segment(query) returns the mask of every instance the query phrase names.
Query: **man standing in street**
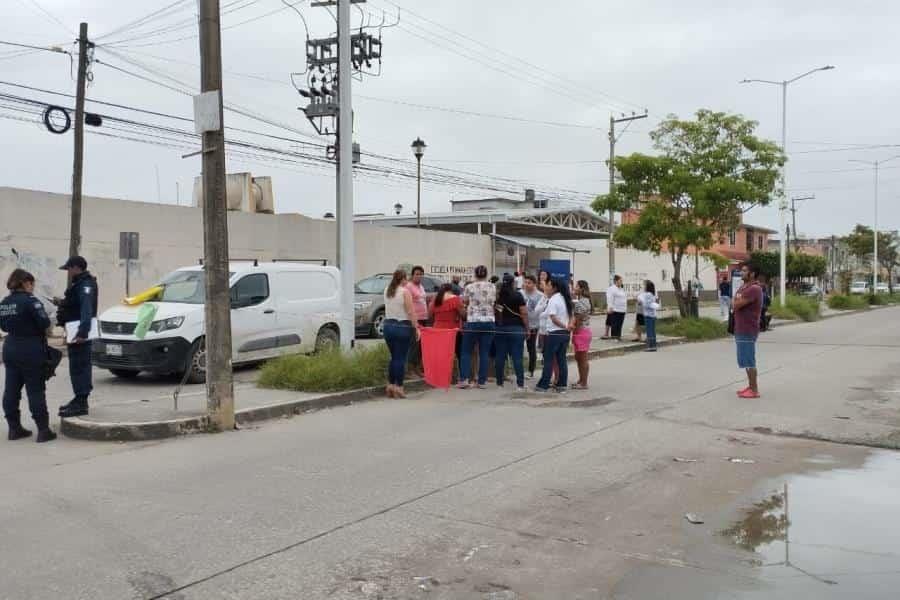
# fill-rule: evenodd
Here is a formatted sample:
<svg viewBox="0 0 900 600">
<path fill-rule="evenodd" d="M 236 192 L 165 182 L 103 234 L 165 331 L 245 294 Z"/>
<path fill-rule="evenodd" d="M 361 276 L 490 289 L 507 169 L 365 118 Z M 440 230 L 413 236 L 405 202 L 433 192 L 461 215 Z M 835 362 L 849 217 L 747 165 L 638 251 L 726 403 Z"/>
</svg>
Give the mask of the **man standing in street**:
<svg viewBox="0 0 900 600">
<path fill-rule="evenodd" d="M 74 397 L 70 402 L 59 409 L 59 416 L 64 417 L 84 416 L 88 414 L 88 397 L 92 390 L 91 342 L 89 337 L 92 321 L 97 315 L 98 289 L 96 280 L 87 269 L 87 262 L 82 256 L 71 256 L 61 268 L 69 273 L 69 284 L 62 299 L 54 298 L 54 304 L 58 305 L 57 324 L 64 328 L 69 322 L 78 322 L 78 328 L 74 339 L 67 344 L 67 351 L 70 376 Z"/>
<path fill-rule="evenodd" d="M 727 318 L 731 308 L 732 287 L 728 277 L 727 272 L 722 278 L 718 289 L 719 293 L 720 313 L 720 317 Z"/>
<path fill-rule="evenodd" d="M 734 297 L 734 336 L 736 344 L 738 367 L 746 370 L 748 378 L 748 387 L 738 392 L 738 397 L 748 399 L 759 398 L 758 379 L 758 374 L 756 362 L 756 344 L 760 329 L 760 316 L 763 303 L 763 292 L 758 283 L 759 272 L 758 267 L 745 264 L 742 268 L 742 276 L 743 284 Z"/>
<path fill-rule="evenodd" d="M 627 309 L 627 295 L 623 288 L 623 280 L 621 276 L 615 275 L 613 280 L 613 284 L 606 290 L 607 314 L 606 322 L 608 329 L 608 334 L 602 339 L 607 339 L 611 338 L 621 342 L 622 331 Z"/>
</svg>

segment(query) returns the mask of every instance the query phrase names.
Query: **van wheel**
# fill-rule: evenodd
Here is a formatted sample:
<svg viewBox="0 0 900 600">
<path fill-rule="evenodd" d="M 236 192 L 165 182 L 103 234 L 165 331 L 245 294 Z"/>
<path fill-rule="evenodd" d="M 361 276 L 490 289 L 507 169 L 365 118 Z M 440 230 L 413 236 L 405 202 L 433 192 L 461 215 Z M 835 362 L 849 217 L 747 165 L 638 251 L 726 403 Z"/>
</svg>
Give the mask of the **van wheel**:
<svg viewBox="0 0 900 600">
<path fill-rule="evenodd" d="M 186 377 L 186 383 L 196 384 L 205 383 L 206 377 L 206 362 L 205 339 L 201 338 L 194 342 L 189 353 L 188 363 Z"/>
<path fill-rule="evenodd" d="M 137 377 L 141 372 L 136 370 L 118 369 L 109 369 L 110 373 L 119 378 L 126 379 L 133 379 Z"/>
<path fill-rule="evenodd" d="M 340 344 L 340 340 L 339 333 L 335 330 L 329 327 L 323 327 L 319 332 L 316 339 L 315 348 L 315 353 L 320 353 L 332 351 L 338 348 Z"/>
<path fill-rule="evenodd" d="M 385 315 L 384 311 L 379 311 L 374 315 L 372 323 L 372 335 L 377 338 L 380 339 L 384 337 L 384 327 Z"/>
</svg>

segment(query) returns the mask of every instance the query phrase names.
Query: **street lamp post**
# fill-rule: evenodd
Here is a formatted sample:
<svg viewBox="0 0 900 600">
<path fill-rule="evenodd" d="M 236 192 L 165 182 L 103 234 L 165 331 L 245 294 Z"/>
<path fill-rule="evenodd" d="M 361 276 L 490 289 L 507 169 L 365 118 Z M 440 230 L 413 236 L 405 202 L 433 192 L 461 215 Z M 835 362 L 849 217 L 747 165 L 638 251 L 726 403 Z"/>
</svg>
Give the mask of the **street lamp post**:
<svg viewBox="0 0 900 600">
<path fill-rule="evenodd" d="M 782 167 L 781 180 L 781 198 L 779 203 L 780 243 L 780 302 L 783 307 L 786 301 L 786 236 L 785 232 L 786 228 L 787 193 L 786 186 L 786 164 Z M 833 70 L 835 66 L 827 65 L 809 71 L 788 80 L 778 81 L 755 79 L 744 79 L 738 83 L 744 84 L 749 83 L 761 83 L 781 86 L 782 90 L 782 151 L 786 156 L 786 125 L 787 103 L 787 89 L 788 85 L 819 71 Z"/>
<path fill-rule="evenodd" d="M 873 239 L 873 293 L 877 295 L 878 291 L 878 216 L 879 202 L 878 198 L 879 190 L 879 169 L 880 165 L 898 158 L 900 158 L 900 154 L 890 158 L 878 161 L 871 161 L 851 159 L 850 162 L 862 163 L 873 167 L 874 177 L 874 216 Z"/>
<path fill-rule="evenodd" d="M 412 148 L 417 161 L 417 209 L 416 213 L 417 217 L 417 227 L 421 227 L 421 162 L 425 152 L 426 144 L 421 138 L 418 137 L 411 145 Z"/>
</svg>

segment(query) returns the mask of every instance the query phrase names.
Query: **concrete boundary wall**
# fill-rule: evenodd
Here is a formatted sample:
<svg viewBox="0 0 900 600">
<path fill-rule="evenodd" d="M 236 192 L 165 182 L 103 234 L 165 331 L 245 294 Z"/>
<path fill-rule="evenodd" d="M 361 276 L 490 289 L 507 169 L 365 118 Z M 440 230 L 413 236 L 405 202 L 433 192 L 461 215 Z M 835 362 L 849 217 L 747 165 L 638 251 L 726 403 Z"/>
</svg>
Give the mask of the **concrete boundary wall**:
<svg viewBox="0 0 900 600">
<path fill-rule="evenodd" d="M 131 292 L 135 293 L 152 285 L 175 268 L 197 263 L 202 254 L 202 221 L 200 208 L 92 197 L 84 197 L 81 251 L 90 264 L 90 270 L 100 278 L 100 309 L 116 304 L 125 294 L 125 267 L 118 257 L 119 232 L 130 231 L 140 232 L 140 259 L 131 266 Z M 65 273 L 58 270 L 68 254 L 70 195 L 13 188 L 0 187 L 0 276 L 5 280 L 11 270 L 19 266 L 33 272 L 38 280 L 37 294 L 43 296 L 61 295 L 65 285 Z M 488 236 L 380 227 L 367 224 L 356 224 L 357 278 L 394 270 L 399 265 L 420 264 L 440 277 L 449 277 L 448 273 L 470 269 L 479 264 L 490 264 L 491 243 Z M 230 212 L 228 221 L 231 256 L 235 259 L 326 259 L 330 265 L 335 263 L 335 221 L 314 219 L 297 214 L 256 214 Z"/>
</svg>

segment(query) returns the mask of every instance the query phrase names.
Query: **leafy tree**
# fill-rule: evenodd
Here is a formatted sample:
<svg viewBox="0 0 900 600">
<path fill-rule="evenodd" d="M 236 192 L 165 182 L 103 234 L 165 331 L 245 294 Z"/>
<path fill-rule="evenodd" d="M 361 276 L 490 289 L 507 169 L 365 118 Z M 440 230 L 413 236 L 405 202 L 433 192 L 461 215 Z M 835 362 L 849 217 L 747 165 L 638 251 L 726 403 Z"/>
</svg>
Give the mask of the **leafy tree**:
<svg viewBox="0 0 900 600">
<path fill-rule="evenodd" d="M 640 153 L 615 158 L 614 164 L 623 181 L 615 185 L 612 193 L 600 196 L 593 203 L 593 209 L 604 215 L 609 209 L 620 212 L 633 208 L 641 209 L 636 222 L 623 224 L 617 229 L 613 242 L 618 246 L 669 254 L 673 265 L 673 281 L 682 317 L 689 313 L 681 278 L 683 257 L 695 249 L 707 250 L 726 233 L 739 225 L 742 212 L 751 206 L 768 204 L 775 188 L 779 168 L 785 163 L 784 155 L 776 144 L 757 138 L 754 134 L 757 123 L 740 116 L 700 109 L 695 120 L 682 120 L 671 114 L 650 135 L 658 154 L 653 156 Z"/>
<path fill-rule="evenodd" d="M 827 268 L 827 262 L 824 257 L 797 253 L 788 253 L 786 263 L 788 282 L 797 285 L 802 278 L 819 278 L 825 275 Z M 760 274 L 770 280 L 780 277 L 780 252 L 753 252 L 749 261 L 760 269 Z"/>
<path fill-rule="evenodd" d="M 895 267 L 900 266 L 900 239 L 896 232 L 880 232 L 878 236 L 878 258 L 879 266 L 888 272 L 888 284 L 890 292 L 893 293 L 893 279 L 892 274 Z M 862 260 L 872 261 L 874 249 L 874 236 L 873 229 L 864 225 L 857 224 L 853 231 L 844 240 L 852 254 Z"/>
</svg>

